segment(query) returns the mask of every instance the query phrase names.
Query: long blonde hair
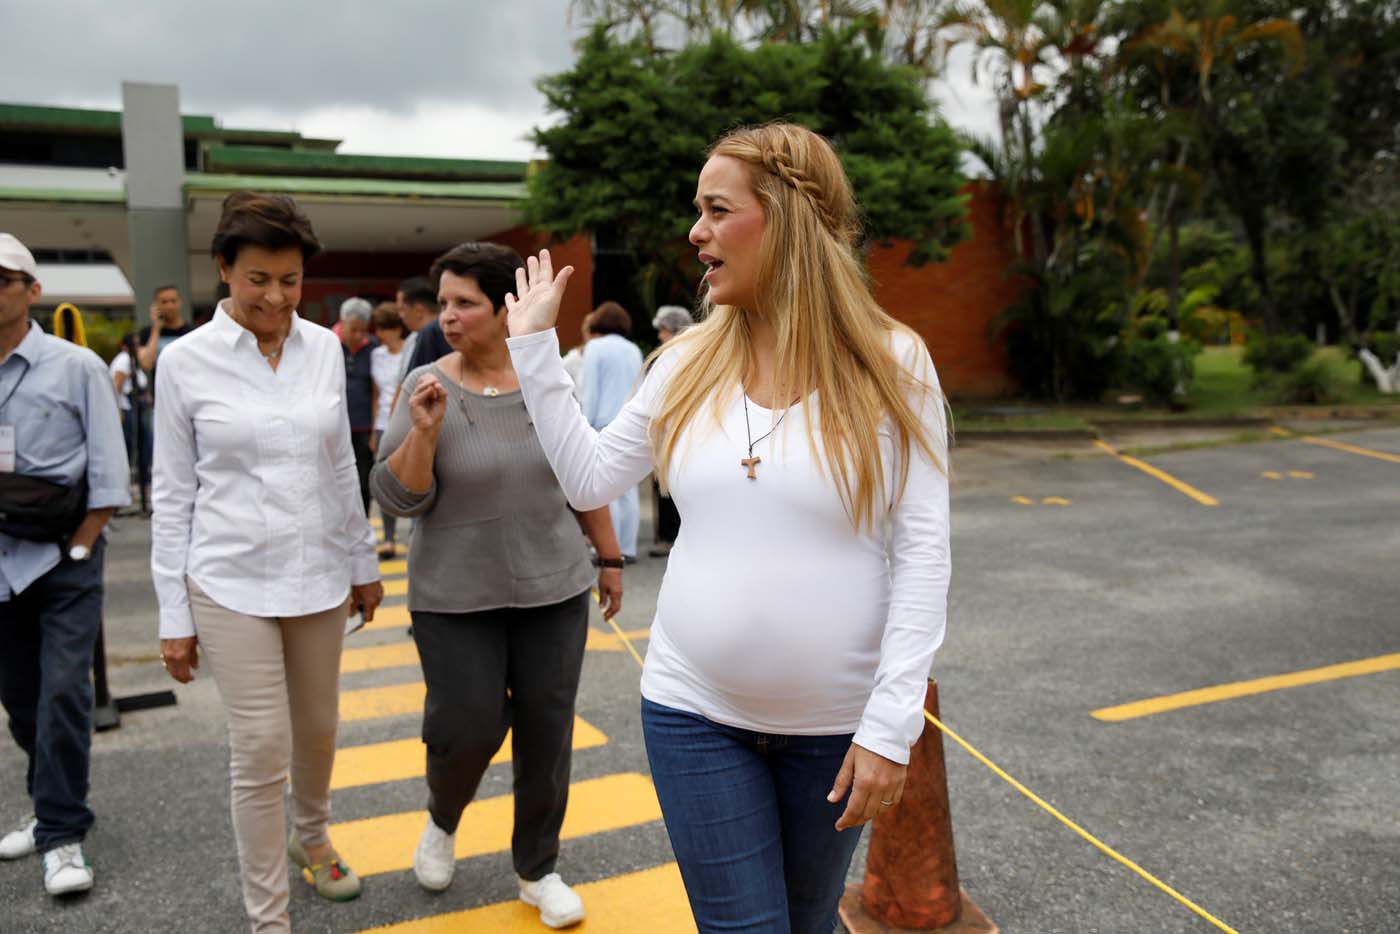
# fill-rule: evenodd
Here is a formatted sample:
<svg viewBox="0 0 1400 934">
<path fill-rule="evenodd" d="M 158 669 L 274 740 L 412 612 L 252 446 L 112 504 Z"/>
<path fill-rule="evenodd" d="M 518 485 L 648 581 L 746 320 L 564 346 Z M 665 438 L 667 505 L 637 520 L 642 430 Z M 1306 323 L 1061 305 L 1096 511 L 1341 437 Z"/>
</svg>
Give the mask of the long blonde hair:
<svg viewBox="0 0 1400 934">
<path fill-rule="evenodd" d="M 855 248 L 860 233 L 852 191 L 838 158 L 826 140 L 805 128 L 783 122 L 732 130 L 712 147 L 708 156 L 728 156 L 745 163 L 766 221 L 758 267 L 758 303 L 776 333 L 774 407 L 786 412 L 795 393 L 817 392 L 823 452 L 818 452 L 811 434 L 811 406 L 804 408 L 809 440 L 820 469 L 830 471 L 855 530 L 873 527 L 886 495 L 877 432 L 884 417 L 892 419 L 901 466 L 895 497 L 902 495 L 912 446 L 916 445 L 944 472 L 940 438 L 932 437 L 919 415 L 928 405 L 941 412 L 944 403 L 931 377 L 911 372 L 892 354 L 891 332 L 904 332 L 922 348 L 921 338 L 887 314 L 874 300 Z M 658 475 L 663 482 L 684 429 L 695 420 L 708 400 L 716 421 L 750 371 L 754 355 L 746 310 L 714 303 L 704 295 L 705 321 L 664 344 L 660 354 L 685 349 L 664 389 L 649 432 Z"/>
</svg>

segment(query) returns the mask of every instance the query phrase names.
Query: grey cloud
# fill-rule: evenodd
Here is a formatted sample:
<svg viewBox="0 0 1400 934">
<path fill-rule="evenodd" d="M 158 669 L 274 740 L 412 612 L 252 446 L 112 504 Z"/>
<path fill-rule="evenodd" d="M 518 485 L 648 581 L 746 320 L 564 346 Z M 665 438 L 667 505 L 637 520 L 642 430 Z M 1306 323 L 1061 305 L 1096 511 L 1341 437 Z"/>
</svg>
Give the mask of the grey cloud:
<svg viewBox="0 0 1400 934">
<path fill-rule="evenodd" d="M 0 5 L 0 34 L 6 38 L 0 99 L 10 102 L 117 105 L 123 79 L 178 83 L 186 111 L 257 109 L 295 116 L 318 107 L 356 105 L 405 114 L 426 103 L 469 102 L 503 112 L 538 108 L 537 78 L 569 68 L 573 60 L 567 0 L 396 0 L 374 3 L 349 3 L 246 0 L 218 4 L 186 0 L 53 0 L 14 0 Z"/>
</svg>

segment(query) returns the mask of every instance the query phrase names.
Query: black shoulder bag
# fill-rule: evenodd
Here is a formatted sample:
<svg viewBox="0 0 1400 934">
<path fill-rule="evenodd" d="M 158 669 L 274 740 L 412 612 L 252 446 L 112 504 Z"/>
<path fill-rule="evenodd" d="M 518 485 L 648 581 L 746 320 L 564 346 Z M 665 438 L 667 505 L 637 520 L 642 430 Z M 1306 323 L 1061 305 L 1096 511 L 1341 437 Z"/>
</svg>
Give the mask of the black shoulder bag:
<svg viewBox="0 0 1400 934">
<path fill-rule="evenodd" d="M 27 540 L 43 542 L 62 542 L 69 538 L 82 522 L 87 512 L 88 486 L 85 473 L 74 486 L 16 473 L 0 473 L 0 533 Z M 26 368 L 0 407 L 0 412 L 6 407 L 30 368 L 26 360 Z"/>
</svg>

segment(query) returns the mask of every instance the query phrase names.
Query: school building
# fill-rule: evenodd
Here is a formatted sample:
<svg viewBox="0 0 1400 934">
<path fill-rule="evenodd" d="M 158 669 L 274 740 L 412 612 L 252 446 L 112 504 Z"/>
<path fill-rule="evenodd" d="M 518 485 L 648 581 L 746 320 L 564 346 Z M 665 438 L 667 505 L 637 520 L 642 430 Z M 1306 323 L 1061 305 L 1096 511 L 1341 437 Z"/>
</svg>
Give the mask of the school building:
<svg viewBox="0 0 1400 934">
<path fill-rule="evenodd" d="M 301 314 L 329 325 L 341 301 L 354 295 L 388 299 L 401 279 L 425 274 L 434 256 L 465 240 L 491 240 L 511 245 L 523 254 L 549 242 L 523 225 L 519 208 L 530 166 L 527 162 L 361 155 L 338 152 L 340 140 L 310 138 L 293 131 L 224 128 L 214 116 L 182 114 L 173 86 L 125 84 L 121 112 L 0 103 L 0 229 L 20 237 L 36 254 L 45 288 L 41 309 L 69 300 L 87 312 L 145 321 L 152 288 L 167 281 L 179 284 L 193 309 L 207 311 L 218 301 L 220 284 L 208 248 L 224 196 L 241 188 L 288 193 L 306 210 L 326 250 L 308 265 Z M 1016 284 L 1007 274 L 1013 258 L 994 189 L 974 181 L 967 188 L 973 237 L 953 250 L 949 262 L 917 269 L 904 264 L 909 247 L 899 243 L 873 247 L 868 262 L 881 304 L 927 339 L 947 392 L 965 398 L 993 398 L 1013 391 L 1003 348 L 992 338 L 991 321 L 1015 296 Z M 558 264 L 577 268 L 561 314 L 560 335 L 566 346 L 576 341 L 582 316 L 598 301 L 618 297 L 606 275 L 596 275 L 592 238 L 579 236 L 551 247 Z M 649 319 L 652 309 L 629 309 L 637 320 Z"/>
</svg>

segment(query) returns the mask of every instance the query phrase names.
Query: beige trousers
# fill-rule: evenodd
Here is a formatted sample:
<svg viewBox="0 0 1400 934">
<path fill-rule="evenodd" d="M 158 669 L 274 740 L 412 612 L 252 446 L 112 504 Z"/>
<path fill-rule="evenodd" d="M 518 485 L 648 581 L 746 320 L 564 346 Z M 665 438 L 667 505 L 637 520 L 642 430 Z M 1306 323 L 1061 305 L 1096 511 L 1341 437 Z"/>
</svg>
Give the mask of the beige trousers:
<svg viewBox="0 0 1400 934">
<path fill-rule="evenodd" d="M 221 695 L 229 726 L 232 817 L 245 903 L 253 934 L 290 934 L 285 792 L 289 768 L 295 832 L 306 848 L 326 845 L 330 808 L 330 786 L 338 719 L 338 677 L 347 606 L 303 617 L 263 618 L 241 614 L 218 605 L 192 581 L 188 581 L 191 608 L 200 647 Z"/>
</svg>

